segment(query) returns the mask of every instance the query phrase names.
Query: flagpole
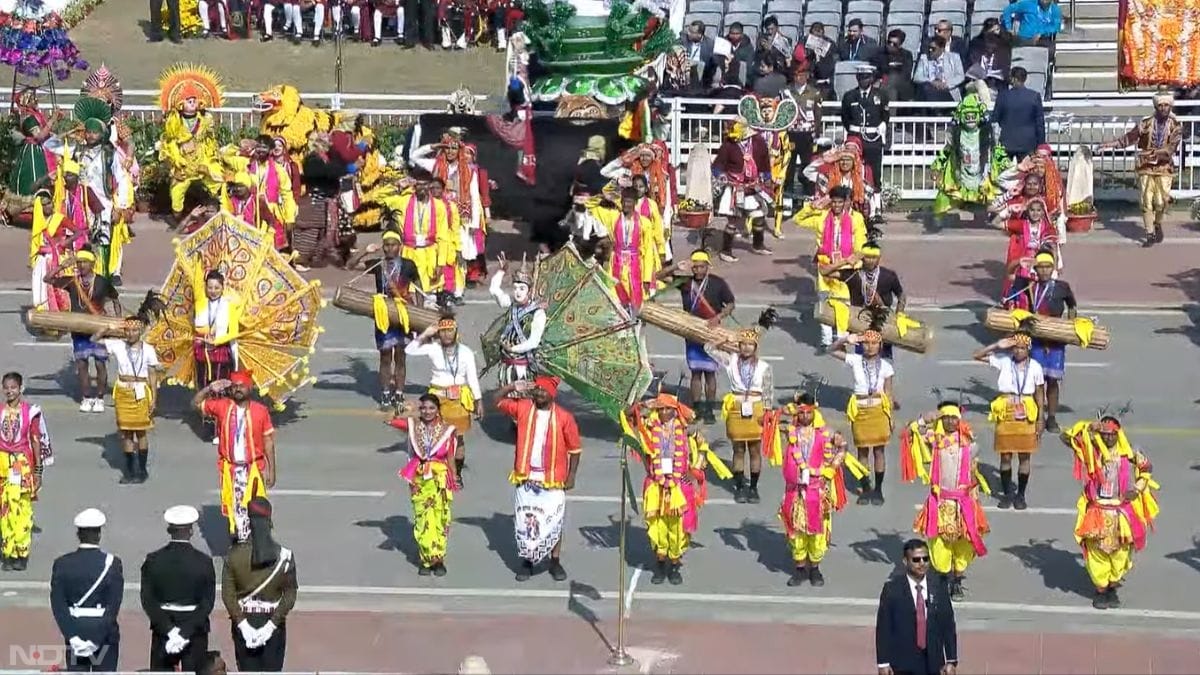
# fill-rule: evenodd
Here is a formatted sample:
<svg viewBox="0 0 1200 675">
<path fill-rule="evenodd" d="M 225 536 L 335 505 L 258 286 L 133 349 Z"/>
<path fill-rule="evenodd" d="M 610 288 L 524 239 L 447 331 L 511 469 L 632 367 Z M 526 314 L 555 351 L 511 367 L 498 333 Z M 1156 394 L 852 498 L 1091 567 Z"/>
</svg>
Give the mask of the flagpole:
<svg viewBox="0 0 1200 675">
<path fill-rule="evenodd" d="M 626 619 L 624 603 L 626 591 L 626 576 L 625 572 L 627 523 L 628 479 L 628 452 L 622 447 L 620 462 L 621 499 L 620 504 L 618 532 L 618 590 L 616 599 L 618 612 L 617 625 L 617 643 L 608 662 L 609 666 L 624 667 L 634 665 L 635 661 L 626 651 Z"/>
<path fill-rule="evenodd" d="M 335 22 L 335 50 L 336 54 L 334 67 L 335 71 L 335 93 L 332 108 L 339 111 L 342 107 L 341 97 L 343 88 L 343 53 L 344 33 L 343 26 L 341 21 Z M 337 0 L 339 7 L 340 15 L 344 21 L 349 18 L 345 12 L 345 8 L 341 0 Z"/>
</svg>

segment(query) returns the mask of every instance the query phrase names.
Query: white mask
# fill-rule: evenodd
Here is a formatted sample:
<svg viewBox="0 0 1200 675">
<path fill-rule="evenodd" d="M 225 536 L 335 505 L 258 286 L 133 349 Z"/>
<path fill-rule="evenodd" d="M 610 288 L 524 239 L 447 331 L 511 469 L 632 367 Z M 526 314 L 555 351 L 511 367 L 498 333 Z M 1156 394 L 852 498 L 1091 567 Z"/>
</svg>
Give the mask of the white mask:
<svg viewBox="0 0 1200 675">
<path fill-rule="evenodd" d="M 513 285 L 513 298 L 517 304 L 524 304 L 529 300 L 530 294 L 530 290 L 527 284 L 519 282 L 515 282 Z"/>
</svg>

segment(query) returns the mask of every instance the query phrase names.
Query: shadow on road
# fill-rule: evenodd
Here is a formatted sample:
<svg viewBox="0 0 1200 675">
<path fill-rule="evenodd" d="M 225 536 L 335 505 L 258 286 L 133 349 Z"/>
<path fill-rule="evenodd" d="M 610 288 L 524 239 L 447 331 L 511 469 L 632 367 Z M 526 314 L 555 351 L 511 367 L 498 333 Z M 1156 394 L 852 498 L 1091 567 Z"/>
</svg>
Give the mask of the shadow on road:
<svg viewBox="0 0 1200 675">
<path fill-rule="evenodd" d="M 572 580 L 570 584 L 570 588 L 567 609 L 572 613 L 579 617 L 589 625 L 609 652 L 615 651 L 613 645 L 600 627 L 601 621 L 597 614 L 579 599 L 584 599 L 594 601 L 601 601 L 601 593 L 593 586 Z"/>
<path fill-rule="evenodd" d="M 77 438 L 76 442 L 94 445 L 101 449 L 101 456 L 112 470 L 119 472 L 124 469 L 124 456 L 121 439 L 118 432 L 113 432 L 103 436 L 88 436 Z"/>
<path fill-rule="evenodd" d="M 748 551 L 756 554 L 758 564 L 771 572 L 790 574 L 795 565 L 790 557 L 788 543 L 783 532 L 769 528 L 762 522 L 744 519 L 738 527 L 715 528 L 714 531 L 726 546 L 737 551 Z"/>
<path fill-rule="evenodd" d="M 455 519 L 457 523 L 479 528 L 486 537 L 489 549 L 495 552 L 512 572 L 517 572 L 521 563 L 517 550 L 514 535 L 513 515 L 495 512 L 489 518 L 475 517 L 467 517 Z"/>
<path fill-rule="evenodd" d="M 364 358 L 355 356 L 347 356 L 347 368 L 324 371 L 313 385 L 314 389 L 321 390 L 344 391 L 352 392 L 373 399 L 379 395 L 379 377 L 377 369 Z M 341 376 L 348 377 L 351 381 L 329 381 L 332 376 Z"/>
<path fill-rule="evenodd" d="M 985 260 L 958 266 L 959 270 L 973 273 L 968 280 L 951 280 L 951 285 L 969 288 L 977 294 L 984 297 L 995 298 L 1000 292 L 1002 281 L 1006 274 L 1005 264 L 999 260 Z"/>
<path fill-rule="evenodd" d="M 1082 555 L 1056 548 L 1057 539 L 1035 540 L 1030 538 L 1027 545 L 1014 545 L 1001 549 L 1018 559 L 1025 568 L 1040 572 L 1045 588 L 1073 593 L 1085 598 L 1091 598 L 1094 592 L 1083 566 Z"/>
<path fill-rule="evenodd" d="M 874 528 L 870 529 L 875 538 L 850 543 L 849 548 L 865 562 L 887 564 L 898 570 L 904 557 L 902 553 L 904 542 L 913 535 L 906 533 L 893 532 L 885 533 Z"/>
<path fill-rule="evenodd" d="M 201 507 L 198 525 L 199 531 L 207 546 L 210 554 L 215 557 L 225 556 L 229 551 L 231 544 L 231 538 L 228 518 L 222 514 L 220 505 L 205 504 Z"/>
<path fill-rule="evenodd" d="M 354 526 L 378 529 L 385 538 L 376 548 L 386 551 L 396 551 L 405 555 L 407 561 L 415 567 L 420 565 L 419 551 L 413 535 L 413 522 L 405 515 L 393 515 L 380 520 L 365 520 L 355 521 Z"/>
<path fill-rule="evenodd" d="M 626 548 L 625 563 L 630 566 L 649 565 L 653 563 L 655 557 L 649 545 L 646 530 L 643 526 L 631 521 L 626 527 Z M 619 519 L 612 515 L 608 515 L 609 524 L 604 526 L 589 525 L 580 527 L 579 531 L 585 541 L 585 545 L 591 549 L 617 549 L 619 545 Z"/>
</svg>

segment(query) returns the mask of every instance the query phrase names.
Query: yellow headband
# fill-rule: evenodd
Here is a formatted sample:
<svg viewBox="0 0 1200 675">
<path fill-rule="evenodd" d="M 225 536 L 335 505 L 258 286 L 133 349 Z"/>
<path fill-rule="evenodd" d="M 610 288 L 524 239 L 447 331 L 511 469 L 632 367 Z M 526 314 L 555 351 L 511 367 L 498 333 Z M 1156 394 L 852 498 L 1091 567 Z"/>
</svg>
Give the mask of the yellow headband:
<svg viewBox="0 0 1200 675">
<path fill-rule="evenodd" d="M 1035 264 L 1044 264 L 1042 263 L 1053 265 L 1055 264 L 1055 259 L 1052 253 L 1046 252 L 1041 252 L 1036 255 L 1035 260 Z"/>
<path fill-rule="evenodd" d="M 84 250 L 79 250 L 75 255 L 77 261 L 83 261 L 96 262 L 96 256 L 92 252 Z"/>
<path fill-rule="evenodd" d="M 879 257 L 881 254 L 881 250 L 878 246 L 868 245 L 864 245 L 861 249 L 861 253 L 866 256 L 870 256 Z"/>
<path fill-rule="evenodd" d="M 959 406 L 953 405 L 944 405 L 938 408 L 938 416 L 947 417 L 961 418 L 962 416 Z"/>
<path fill-rule="evenodd" d="M 695 251 L 691 256 L 690 260 L 694 263 L 706 263 L 710 262 L 710 256 L 704 251 Z"/>
<path fill-rule="evenodd" d="M 401 235 L 393 231 L 386 231 L 382 236 L 382 241 L 385 242 L 391 241 L 402 242 L 402 238 Z"/>
</svg>

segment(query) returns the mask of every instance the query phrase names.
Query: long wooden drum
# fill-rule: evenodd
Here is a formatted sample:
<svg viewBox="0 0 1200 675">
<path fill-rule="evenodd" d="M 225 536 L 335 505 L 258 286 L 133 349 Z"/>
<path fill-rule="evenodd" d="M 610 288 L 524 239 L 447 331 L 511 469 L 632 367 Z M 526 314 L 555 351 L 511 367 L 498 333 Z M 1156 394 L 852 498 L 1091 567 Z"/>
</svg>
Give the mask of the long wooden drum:
<svg viewBox="0 0 1200 675">
<path fill-rule="evenodd" d="M 714 343 L 723 351 L 736 353 L 738 348 L 737 330 L 721 326 L 711 328 L 705 320 L 679 309 L 671 308 L 655 302 L 648 302 L 643 304 L 638 317 L 646 323 L 693 342 L 704 344 Z"/>
<path fill-rule="evenodd" d="M 900 335 L 896 323 L 895 313 L 891 313 L 882 329 L 882 333 L 884 341 L 909 351 L 924 354 L 932 348 L 933 340 L 933 331 L 925 322 L 918 322 L 919 326 L 909 328 L 903 336 Z M 860 315 L 862 308 L 849 306 L 848 329 L 859 334 L 869 329 L 869 323 L 866 317 Z M 829 302 L 822 302 L 817 305 L 814 317 L 823 325 L 835 326 L 834 310 Z"/>
<path fill-rule="evenodd" d="M 40 311 L 29 310 L 27 314 L 27 324 L 30 329 L 52 333 L 78 333 L 92 335 L 102 331 L 107 337 L 121 337 L 124 333 L 124 321 L 122 317 L 73 312 Z"/>
<path fill-rule="evenodd" d="M 1078 346 L 1082 346 L 1075 329 L 1074 320 L 1064 318 L 1034 315 L 1031 319 L 1030 334 L 1034 337 L 1046 341 Z M 999 332 L 1010 333 L 1017 330 L 1018 323 L 1009 310 L 998 308 L 989 308 L 986 313 L 983 324 L 988 328 Z M 1087 349 L 1104 350 L 1109 346 L 1110 335 L 1108 329 L 1095 324 Z"/>
<path fill-rule="evenodd" d="M 348 286 L 339 286 L 335 292 L 332 305 L 350 313 L 366 317 L 374 317 L 374 293 Z M 440 317 L 438 311 L 406 304 L 410 330 L 418 333 L 437 323 Z M 388 302 L 389 322 L 393 325 L 399 325 L 400 320 L 393 302 Z"/>
</svg>

